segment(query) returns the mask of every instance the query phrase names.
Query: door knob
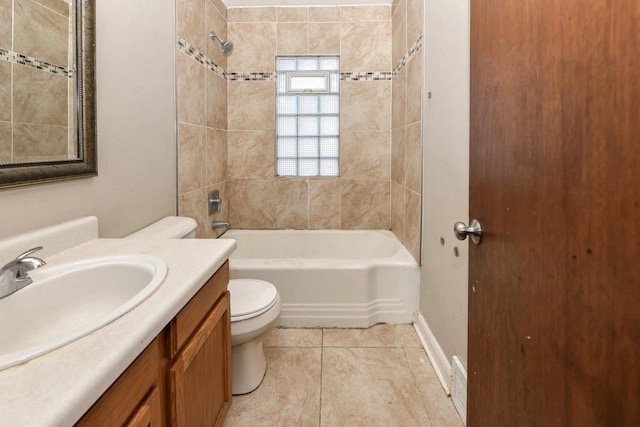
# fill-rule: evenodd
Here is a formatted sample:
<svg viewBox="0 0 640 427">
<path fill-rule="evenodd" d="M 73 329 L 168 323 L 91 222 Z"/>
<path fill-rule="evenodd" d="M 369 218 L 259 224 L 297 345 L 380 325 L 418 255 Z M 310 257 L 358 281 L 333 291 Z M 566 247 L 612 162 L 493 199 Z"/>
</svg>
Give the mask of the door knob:
<svg viewBox="0 0 640 427">
<path fill-rule="evenodd" d="M 454 225 L 454 233 L 456 237 L 460 240 L 465 240 L 469 234 L 473 243 L 477 245 L 481 243 L 482 233 L 482 228 L 480 223 L 477 219 L 473 219 L 469 227 L 468 227 L 462 222 L 456 222 Z"/>
</svg>

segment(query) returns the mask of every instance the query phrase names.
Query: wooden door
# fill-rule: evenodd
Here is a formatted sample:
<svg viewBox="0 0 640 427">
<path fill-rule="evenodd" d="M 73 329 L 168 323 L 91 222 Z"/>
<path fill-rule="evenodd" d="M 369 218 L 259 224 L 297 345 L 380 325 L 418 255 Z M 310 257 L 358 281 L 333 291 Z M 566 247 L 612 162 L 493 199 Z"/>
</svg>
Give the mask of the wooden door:
<svg viewBox="0 0 640 427">
<path fill-rule="evenodd" d="M 640 426 L 640 152 L 640 2 L 636 0 L 472 0 L 471 5 L 471 40 L 470 217 L 479 219 L 485 231 L 482 245 L 470 247 L 468 426 Z"/>
<path fill-rule="evenodd" d="M 222 426 L 231 403 L 231 345 L 230 322 L 230 293 L 225 292 L 177 357 L 169 371 L 171 425 L 181 427 L 197 427 Z"/>
</svg>

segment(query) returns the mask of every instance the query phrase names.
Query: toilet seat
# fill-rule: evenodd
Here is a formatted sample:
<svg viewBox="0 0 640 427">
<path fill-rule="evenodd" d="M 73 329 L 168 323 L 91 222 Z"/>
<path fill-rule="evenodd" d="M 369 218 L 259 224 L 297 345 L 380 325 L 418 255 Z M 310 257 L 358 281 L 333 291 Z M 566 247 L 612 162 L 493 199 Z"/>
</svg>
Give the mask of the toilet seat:
<svg viewBox="0 0 640 427">
<path fill-rule="evenodd" d="M 232 322 L 245 320 L 256 317 L 264 313 L 270 309 L 276 304 L 278 295 L 277 290 L 274 285 L 266 281 L 255 279 L 233 279 L 229 281 L 228 289 L 231 295 L 231 302 L 230 313 Z"/>
</svg>

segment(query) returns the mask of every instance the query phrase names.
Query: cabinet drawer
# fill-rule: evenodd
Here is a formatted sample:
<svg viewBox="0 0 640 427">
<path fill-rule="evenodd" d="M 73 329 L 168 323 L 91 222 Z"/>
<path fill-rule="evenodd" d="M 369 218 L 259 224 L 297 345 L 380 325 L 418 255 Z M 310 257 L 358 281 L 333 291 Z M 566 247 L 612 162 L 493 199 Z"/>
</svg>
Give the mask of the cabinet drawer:
<svg viewBox="0 0 640 427">
<path fill-rule="evenodd" d="M 194 332 L 198 326 L 226 290 L 229 280 L 229 263 L 227 260 L 210 279 L 178 314 L 171 323 L 169 338 L 170 344 L 170 358 L 174 358 L 177 353 L 181 350 L 185 343 Z"/>
<path fill-rule="evenodd" d="M 147 396 L 152 389 L 158 389 L 158 383 L 163 345 L 160 335 L 150 344 L 115 382 L 78 422 L 76 426 L 94 427 L 99 426 L 122 426 L 135 414 L 144 403 Z M 154 406 L 153 410 L 161 412 L 154 415 L 154 419 L 162 417 L 161 406 Z"/>
</svg>

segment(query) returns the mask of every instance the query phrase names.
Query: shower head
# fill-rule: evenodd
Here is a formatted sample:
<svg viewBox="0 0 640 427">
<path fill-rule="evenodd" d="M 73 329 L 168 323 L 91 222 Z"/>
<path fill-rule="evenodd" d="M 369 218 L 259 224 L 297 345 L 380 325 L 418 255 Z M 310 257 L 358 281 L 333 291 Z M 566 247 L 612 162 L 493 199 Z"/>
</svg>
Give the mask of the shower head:
<svg viewBox="0 0 640 427">
<path fill-rule="evenodd" d="M 230 41 L 226 41 L 213 32 L 212 33 L 211 31 L 210 36 L 213 40 L 217 40 L 221 44 L 223 53 L 227 54 L 231 52 L 233 48 L 233 43 Z"/>
</svg>

